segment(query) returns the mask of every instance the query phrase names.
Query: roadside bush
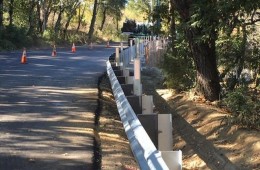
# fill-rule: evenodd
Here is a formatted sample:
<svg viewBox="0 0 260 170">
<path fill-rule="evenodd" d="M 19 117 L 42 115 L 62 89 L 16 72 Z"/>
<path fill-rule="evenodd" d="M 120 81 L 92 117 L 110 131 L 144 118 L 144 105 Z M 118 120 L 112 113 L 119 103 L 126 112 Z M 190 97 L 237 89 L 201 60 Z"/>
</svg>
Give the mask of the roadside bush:
<svg viewBox="0 0 260 170">
<path fill-rule="evenodd" d="M 176 47 L 175 52 L 169 51 L 165 54 L 162 66 L 162 69 L 165 75 L 166 79 L 164 83 L 165 83 L 168 88 L 172 88 L 178 91 L 185 90 L 192 88 L 194 86 L 195 78 L 195 71 L 193 63 L 190 57 L 189 58 L 189 53 L 187 50 L 187 44 L 183 41 L 184 42 L 179 42 L 177 46 Z"/>
<path fill-rule="evenodd" d="M 26 30 L 25 28 L 21 28 L 13 26 L 8 26 L 1 30 L 0 45 L 1 49 L 6 50 L 12 50 L 16 49 L 33 45 L 36 38 L 35 37 L 27 36 L 26 34 Z"/>
<path fill-rule="evenodd" d="M 11 41 L 7 40 L 3 39 L 5 40 L 0 40 L 0 50 L 12 50 L 16 49 L 16 47 Z"/>
<path fill-rule="evenodd" d="M 249 95 L 249 91 L 247 87 L 243 87 L 237 89 L 232 92 L 228 93 L 227 96 L 224 100 L 224 102 L 228 108 L 231 112 L 231 114 L 227 119 L 228 123 L 235 124 L 237 124 L 243 127 L 251 128 L 260 129 L 260 102 L 260 101 L 255 100 L 254 102 L 252 99 Z"/>
</svg>

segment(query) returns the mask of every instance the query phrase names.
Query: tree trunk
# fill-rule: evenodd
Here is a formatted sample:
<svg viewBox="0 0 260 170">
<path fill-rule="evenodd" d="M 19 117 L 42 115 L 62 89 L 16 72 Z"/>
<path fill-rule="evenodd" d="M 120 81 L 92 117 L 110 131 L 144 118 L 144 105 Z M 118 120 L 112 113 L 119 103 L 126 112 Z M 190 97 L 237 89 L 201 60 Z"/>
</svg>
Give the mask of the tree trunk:
<svg viewBox="0 0 260 170">
<path fill-rule="evenodd" d="M 59 9 L 60 9 L 57 20 L 56 21 L 54 29 L 55 35 L 57 36 L 60 29 L 61 24 L 62 16 L 64 10 L 60 5 Z"/>
<path fill-rule="evenodd" d="M 43 17 L 43 23 L 42 28 L 43 32 L 46 30 L 49 17 L 51 12 L 53 12 L 51 10 L 52 2 L 54 1 L 50 0 L 49 1 L 48 5 L 46 8 L 46 3 L 44 0 L 45 5 L 44 3 L 43 9 L 44 7 L 43 12 L 44 10 Z M 54 15 L 55 17 L 55 13 L 54 11 Z"/>
<path fill-rule="evenodd" d="M 85 12 L 86 6 L 86 4 L 85 4 L 81 15 L 80 10 L 79 8 L 79 17 L 78 21 L 77 32 L 79 31 L 83 17 Z"/>
<path fill-rule="evenodd" d="M 33 11 L 34 13 L 34 9 L 36 5 L 36 3 L 35 2 L 31 2 L 31 9 L 30 7 L 28 15 L 29 17 L 29 29 L 27 33 L 27 35 L 31 35 L 33 32 L 35 26 L 34 19 L 34 15 Z"/>
<path fill-rule="evenodd" d="M 93 13 L 91 21 L 90 28 L 88 34 L 88 43 L 91 43 L 92 41 L 94 31 L 94 27 L 95 25 L 97 12 L 98 0 L 95 0 L 94 3 Z"/>
<path fill-rule="evenodd" d="M 216 60 L 215 43 L 215 39 L 210 40 L 198 42 L 193 38 L 200 34 L 198 29 L 193 29 L 191 28 L 185 32 L 188 39 L 190 48 L 195 65 L 197 73 L 196 84 L 196 91 L 204 96 L 207 100 L 212 101 L 217 100 L 219 99 L 220 89 L 219 79 Z"/>
<path fill-rule="evenodd" d="M 42 33 L 43 31 L 43 26 L 42 28 L 43 21 L 41 19 L 41 7 L 39 3 L 37 3 L 37 17 L 38 25 L 37 29 L 39 33 Z"/>
<path fill-rule="evenodd" d="M 71 20 L 76 13 L 76 9 L 79 7 L 80 3 L 76 2 L 72 5 L 72 6 L 71 10 L 67 12 L 67 16 L 68 18 L 65 25 L 64 31 L 63 34 L 64 32 L 63 38 L 65 41 L 66 37 L 68 28 Z"/>
<path fill-rule="evenodd" d="M 174 5 L 172 1 L 170 1 L 170 15 L 171 13 L 170 20 L 170 32 L 172 37 L 171 39 L 172 45 L 171 43 L 173 54 L 175 51 L 175 45 L 176 35 L 176 31 L 175 16 L 175 12 Z"/>
<path fill-rule="evenodd" d="M 100 31 L 104 30 L 103 29 L 106 18 L 106 15 L 107 7 L 104 7 L 103 16 L 101 24 Z"/>
<path fill-rule="evenodd" d="M 14 0 L 10 0 L 9 11 L 9 26 L 11 27 L 13 24 L 13 14 L 14 4 Z"/>
<path fill-rule="evenodd" d="M 3 27 L 3 0 L 0 0 L 0 31 Z"/>
<path fill-rule="evenodd" d="M 67 32 L 70 22 L 73 17 L 73 15 L 69 16 L 69 17 L 65 25 L 64 32 L 62 33 L 64 33 L 63 37 L 64 41 L 66 38 Z"/>
<path fill-rule="evenodd" d="M 197 73 L 196 86 L 196 91 L 210 101 L 218 100 L 220 92 L 220 86 L 218 72 L 217 68 L 216 57 L 215 42 L 217 38 L 217 34 L 213 26 L 211 25 L 211 31 L 205 32 L 202 27 L 192 27 L 190 24 L 190 18 L 192 14 L 192 5 L 193 1 L 189 0 L 184 0 L 180 1 L 176 0 L 171 0 L 175 5 L 176 9 L 180 15 L 181 19 L 181 22 L 185 23 L 186 27 L 184 31 L 185 35 L 188 40 L 191 53 L 192 57 L 194 61 Z M 201 37 L 206 34 L 209 38 L 202 40 L 198 40 L 198 37 Z M 214 21 L 214 18 L 210 18 Z M 204 23 L 206 24 L 212 24 L 210 23 Z"/>
</svg>

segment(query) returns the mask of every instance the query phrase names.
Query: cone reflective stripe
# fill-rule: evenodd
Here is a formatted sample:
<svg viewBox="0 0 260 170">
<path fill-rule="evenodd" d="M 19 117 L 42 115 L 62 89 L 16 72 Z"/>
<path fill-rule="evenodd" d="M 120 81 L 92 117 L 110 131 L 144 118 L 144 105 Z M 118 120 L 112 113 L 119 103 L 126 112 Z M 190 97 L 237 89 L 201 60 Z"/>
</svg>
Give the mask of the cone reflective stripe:
<svg viewBox="0 0 260 170">
<path fill-rule="evenodd" d="M 73 42 L 72 48 L 72 52 L 75 53 L 76 52 L 76 48 L 74 43 Z"/>
<path fill-rule="evenodd" d="M 25 49 L 24 47 L 23 52 L 21 59 L 21 64 L 26 64 L 27 63 L 26 52 L 26 47 Z"/>
<path fill-rule="evenodd" d="M 53 46 L 52 57 L 55 57 L 57 55 L 56 50 L 56 46 L 55 45 Z"/>
</svg>

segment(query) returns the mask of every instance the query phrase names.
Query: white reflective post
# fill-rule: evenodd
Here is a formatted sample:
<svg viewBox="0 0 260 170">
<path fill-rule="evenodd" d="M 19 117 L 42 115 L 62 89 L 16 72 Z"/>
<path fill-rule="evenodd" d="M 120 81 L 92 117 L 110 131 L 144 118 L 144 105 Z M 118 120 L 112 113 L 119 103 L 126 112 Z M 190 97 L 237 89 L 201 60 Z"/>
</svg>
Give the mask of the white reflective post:
<svg viewBox="0 0 260 170">
<path fill-rule="evenodd" d="M 120 42 L 121 52 L 123 51 L 123 42 Z"/>
<path fill-rule="evenodd" d="M 137 57 L 134 61 L 134 77 L 136 80 L 140 80 L 141 78 L 141 74 L 140 69 L 141 71 L 140 63 L 140 59 L 138 58 Z"/>
<path fill-rule="evenodd" d="M 119 48 L 117 46 L 116 51 L 116 55 L 115 59 L 117 67 L 118 66 L 120 66 L 120 62 L 119 53 Z"/>
<path fill-rule="evenodd" d="M 130 51 L 129 49 L 130 54 L 130 58 L 132 61 L 133 57 L 133 47 L 132 49 L 133 44 L 133 40 L 131 38 L 130 43 Z"/>
<path fill-rule="evenodd" d="M 178 150 L 180 151 L 161 151 L 161 154 L 163 159 L 170 170 L 182 170 L 182 151 Z"/>
<path fill-rule="evenodd" d="M 140 42 L 138 37 L 136 40 L 136 58 L 140 58 Z"/>
<path fill-rule="evenodd" d="M 120 63 L 121 61 L 123 65 L 122 65 L 124 70 L 124 68 L 125 68 L 127 63 L 126 62 L 126 56 L 124 55 L 123 46 L 123 42 L 120 42 L 120 52 L 121 50 L 120 57 L 120 61 L 121 59 Z"/>
<path fill-rule="evenodd" d="M 173 141 L 172 132 L 172 115 L 170 114 L 158 114 L 158 150 L 163 151 L 168 151 L 172 150 Z"/>
<path fill-rule="evenodd" d="M 142 98 L 142 114 L 153 114 L 153 96 L 151 95 L 143 95 Z"/>
<path fill-rule="evenodd" d="M 140 58 L 135 58 L 134 61 L 134 95 L 141 96 L 142 92 L 141 79 L 141 73 L 140 62 Z"/>
</svg>

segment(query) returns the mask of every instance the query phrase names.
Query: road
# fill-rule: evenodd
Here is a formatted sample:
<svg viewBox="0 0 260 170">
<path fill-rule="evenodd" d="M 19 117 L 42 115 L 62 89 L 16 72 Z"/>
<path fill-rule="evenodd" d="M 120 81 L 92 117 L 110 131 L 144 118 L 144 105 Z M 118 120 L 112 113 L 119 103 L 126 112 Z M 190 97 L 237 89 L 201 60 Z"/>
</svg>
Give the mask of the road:
<svg viewBox="0 0 260 170">
<path fill-rule="evenodd" d="M 110 54 L 114 52 L 114 48 L 105 48 L 105 46 L 92 49 L 85 47 L 77 47 L 77 53 L 71 53 L 69 48 L 57 48 L 57 57 L 51 57 L 51 49 L 31 51 L 27 51 L 28 64 L 20 64 L 21 51 L 13 52 L 0 53 L 0 158 L 0 170 L 82 170 L 93 169 L 92 161 L 93 153 L 93 138 L 94 114 L 97 104 L 97 79 L 105 70 L 105 62 Z"/>
</svg>

